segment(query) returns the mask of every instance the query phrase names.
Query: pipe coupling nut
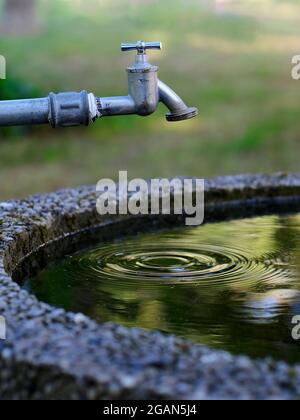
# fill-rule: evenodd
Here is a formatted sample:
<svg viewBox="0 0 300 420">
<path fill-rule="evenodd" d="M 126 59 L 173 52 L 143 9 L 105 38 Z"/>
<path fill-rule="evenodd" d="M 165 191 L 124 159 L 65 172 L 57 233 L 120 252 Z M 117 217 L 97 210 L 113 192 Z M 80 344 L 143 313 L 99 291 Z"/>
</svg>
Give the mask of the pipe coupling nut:
<svg viewBox="0 0 300 420">
<path fill-rule="evenodd" d="M 53 128 L 64 127 L 70 127 L 83 125 L 88 126 L 91 120 L 90 109 L 90 103 L 89 94 L 85 91 L 80 92 L 75 92 L 57 93 L 59 94 L 51 93 L 49 95 L 49 122 Z"/>
</svg>

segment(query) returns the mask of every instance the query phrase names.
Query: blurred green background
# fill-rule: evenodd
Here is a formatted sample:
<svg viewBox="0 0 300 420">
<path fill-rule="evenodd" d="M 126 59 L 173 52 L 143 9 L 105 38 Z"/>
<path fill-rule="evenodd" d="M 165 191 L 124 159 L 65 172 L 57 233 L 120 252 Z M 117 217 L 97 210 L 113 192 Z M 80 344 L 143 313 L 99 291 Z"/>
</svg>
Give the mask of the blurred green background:
<svg viewBox="0 0 300 420">
<path fill-rule="evenodd" d="M 134 58 L 133 53 L 120 53 L 121 41 L 134 41 L 140 39 L 163 42 L 163 52 L 150 52 L 152 62 L 160 65 L 160 78 L 167 83 L 191 105 L 200 107 L 200 117 L 181 123 L 167 123 L 164 118 L 165 108 L 161 105 L 158 113 L 146 118 L 132 116 L 101 119 L 89 128 L 54 130 L 48 127 L 0 129 L 0 200 L 84 184 L 93 184 L 103 177 L 117 178 L 119 170 L 128 170 L 130 177 L 152 177 L 186 175 L 202 177 L 249 172 L 298 171 L 300 151 L 300 83 L 291 78 L 291 57 L 300 53 L 300 1 L 252 0 L 73 0 L 35 0 L 34 14 L 20 10 L 21 19 L 6 10 L 8 5 L 1 0 L 0 53 L 7 59 L 7 80 L 0 80 L 0 99 L 46 96 L 49 91 L 80 90 L 85 89 L 101 97 L 127 94 L 126 67 Z"/>
</svg>

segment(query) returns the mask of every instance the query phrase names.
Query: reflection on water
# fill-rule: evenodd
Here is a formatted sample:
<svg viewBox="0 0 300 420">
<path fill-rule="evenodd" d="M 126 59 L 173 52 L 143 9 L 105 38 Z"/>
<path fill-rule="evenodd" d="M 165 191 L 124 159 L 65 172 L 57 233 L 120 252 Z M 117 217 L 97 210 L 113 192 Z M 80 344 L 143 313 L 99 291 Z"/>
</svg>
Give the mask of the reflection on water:
<svg viewBox="0 0 300 420">
<path fill-rule="evenodd" d="M 71 311 L 82 312 L 99 321 L 113 321 L 128 326 L 134 326 L 174 333 L 188 338 L 196 342 L 227 350 L 237 354 L 242 353 L 253 357 L 272 356 L 292 362 L 300 359 L 300 343 L 291 339 L 291 318 L 300 313 L 300 215 L 289 216 L 270 216 L 202 226 L 191 229 L 183 228 L 165 233 L 147 234 L 113 243 L 100 245 L 96 248 L 70 256 L 58 264 L 47 268 L 35 278 L 27 281 L 24 286 L 42 300 Z"/>
</svg>

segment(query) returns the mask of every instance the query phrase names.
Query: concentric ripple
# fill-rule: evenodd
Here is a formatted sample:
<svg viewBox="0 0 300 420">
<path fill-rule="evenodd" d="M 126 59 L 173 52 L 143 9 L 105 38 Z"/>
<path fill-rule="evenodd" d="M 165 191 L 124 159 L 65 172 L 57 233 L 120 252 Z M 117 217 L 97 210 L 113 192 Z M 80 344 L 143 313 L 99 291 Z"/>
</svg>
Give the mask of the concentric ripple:
<svg viewBox="0 0 300 420">
<path fill-rule="evenodd" d="M 26 287 L 40 299 L 68 310 L 82 312 L 99 321 L 112 321 L 127 325 L 159 330 L 178 334 L 198 342 L 237 353 L 244 353 L 253 357 L 262 356 L 272 356 L 290 361 L 300 360 L 300 348 L 291 337 L 291 320 L 294 315 L 300 315 L 300 215 L 290 216 L 271 216 L 202 226 L 192 229 L 185 228 L 165 233 L 140 235 L 125 240 L 102 244 L 95 248 L 68 257 L 58 265 L 50 267 L 26 283 Z"/>
<path fill-rule="evenodd" d="M 74 275 L 80 271 L 88 277 L 93 276 L 97 278 L 105 277 L 111 281 L 126 283 L 143 283 L 143 287 L 156 287 L 158 282 L 171 285 L 182 284 L 199 284 L 203 287 L 220 287 L 242 281 L 250 285 L 260 279 L 264 284 L 277 278 L 281 279 L 289 274 L 288 266 L 278 263 L 276 253 L 263 255 L 256 257 L 252 255 L 245 249 L 233 249 L 227 246 L 210 245 L 177 239 L 174 243 L 177 234 L 166 237 L 162 234 L 156 244 L 152 236 L 144 237 L 142 243 L 140 239 L 102 246 L 86 253 L 71 262 L 74 267 Z"/>
</svg>

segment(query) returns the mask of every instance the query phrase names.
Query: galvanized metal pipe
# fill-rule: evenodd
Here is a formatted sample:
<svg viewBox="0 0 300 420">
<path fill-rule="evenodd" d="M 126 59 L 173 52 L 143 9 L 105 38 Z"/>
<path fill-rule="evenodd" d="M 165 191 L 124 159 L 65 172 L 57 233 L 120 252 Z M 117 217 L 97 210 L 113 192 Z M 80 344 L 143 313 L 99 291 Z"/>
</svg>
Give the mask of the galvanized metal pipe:
<svg viewBox="0 0 300 420">
<path fill-rule="evenodd" d="M 136 114 L 136 108 L 135 104 L 133 100 L 130 96 L 116 96 L 114 97 L 110 97 L 96 98 L 99 112 L 102 116 L 108 116 L 125 115 Z"/>
<path fill-rule="evenodd" d="M 10 126 L 29 125 L 44 124 L 48 123 L 54 128 L 87 125 L 101 115 L 97 108 L 96 98 L 93 94 L 83 91 L 81 92 L 68 92 L 55 94 L 51 92 L 47 98 L 4 101 L 0 101 L 0 126 Z"/>
<path fill-rule="evenodd" d="M 9 101 L 0 101 L 0 126 L 14 126 L 27 125 L 44 124 L 49 123 L 49 98 L 41 98 L 39 99 L 13 100 Z"/>
</svg>

